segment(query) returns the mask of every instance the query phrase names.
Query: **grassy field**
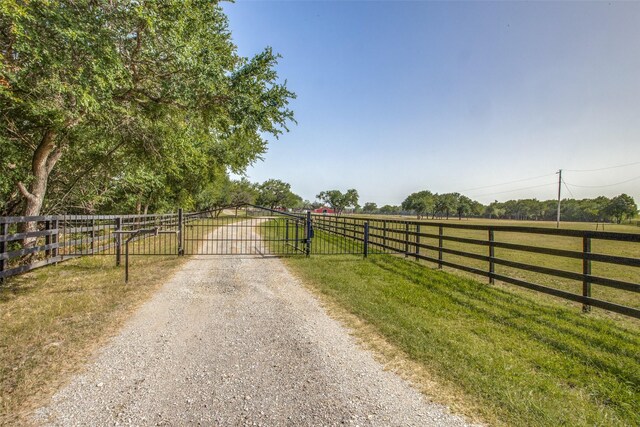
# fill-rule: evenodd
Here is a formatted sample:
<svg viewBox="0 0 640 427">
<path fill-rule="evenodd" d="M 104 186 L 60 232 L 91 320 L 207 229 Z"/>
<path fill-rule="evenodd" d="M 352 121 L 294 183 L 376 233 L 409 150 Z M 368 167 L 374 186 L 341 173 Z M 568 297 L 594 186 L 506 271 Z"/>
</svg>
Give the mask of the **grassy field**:
<svg viewBox="0 0 640 427">
<path fill-rule="evenodd" d="M 415 262 L 379 254 L 366 260 L 353 256 L 313 256 L 309 258 L 288 258 L 286 263 L 302 280 L 332 304 L 336 305 L 363 323 L 369 330 L 363 339 L 370 342 L 382 339 L 399 352 L 415 367 L 428 373 L 420 384 L 435 392 L 435 399 L 471 416 L 494 425 L 529 425 L 533 426 L 584 425 L 630 426 L 640 424 L 640 335 L 636 323 L 624 323 L 582 314 L 556 303 L 486 285 L 470 279 L 427 268 Z"/>
</svg>

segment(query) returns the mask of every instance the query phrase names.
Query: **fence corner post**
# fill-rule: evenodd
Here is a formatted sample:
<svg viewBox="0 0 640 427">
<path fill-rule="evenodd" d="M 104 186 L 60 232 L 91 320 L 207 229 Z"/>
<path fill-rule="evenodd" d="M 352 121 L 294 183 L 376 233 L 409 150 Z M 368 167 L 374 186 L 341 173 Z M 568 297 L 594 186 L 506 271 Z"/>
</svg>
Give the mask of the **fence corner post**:
<svg viewBox="0 0 640 427">
<path fill-rule="evenodd" d="M 115 242 L 116 250 L 115 255 L 116 253 L 116 266 L 120 266 L 121 264 L 121 235 L 120 233 L 116 233 Z M 121 217 L 117 217 L 116 219 L 115 217 L 115 231 L 117 232 L 122 231 L 122 219 Z"/>
<path fill-rule="evenodd" d="M 178 249 L 178 253 L 179 257 L 184 255 L 183 242 L 183 225 L 184 227 L 183 218 L 183 209 L 179 207 L 178 212 L 178 243 L 177 241 Z"/>
<path fill-rule="evenodd" d="M 583 283 L 583 296 L 588 298 L 591 297 L 591 283 L 589 277 L 591 274 L 591 259 L 589 255 L 591 252 L 591 238 L 587 236 L 583 236 L 583 276 L 584 274 Z M 588 303 L 583 303 L 582 311 L 586 313 L 591 311 L 591 307 Z"/>
<path fill-rule="evenodd" d="M 364 258 L 368 258 L 369 246 L 369 221 L 365 221 L 364 224 Z"/>
</svg>

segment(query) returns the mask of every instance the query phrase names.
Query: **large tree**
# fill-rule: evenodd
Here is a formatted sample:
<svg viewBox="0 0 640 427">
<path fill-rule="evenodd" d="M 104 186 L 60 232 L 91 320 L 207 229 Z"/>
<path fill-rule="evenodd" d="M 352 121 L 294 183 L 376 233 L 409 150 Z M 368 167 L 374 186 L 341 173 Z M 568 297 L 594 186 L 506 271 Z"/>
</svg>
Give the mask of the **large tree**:
<svg viewBox="0 0 640 427">
<path fill-rule="evenodd" d="M 15 211 L 21 204 L 23 215 L 36 215 L 41 212 L 49 184 L 56 182 L 55 195 L 68 195 L 92 177 L 104 181 L 130 173 L 144 179 L 131 165 L 138 159 L 144 163 L 162 179 L 162 184 L 169 187 L 191 186 L 185 192 L 200 191 L 224 170 L 241 171 L 265 153 L 267 134 L 278 136 L 293 117 L 287 103 L 294 95 L 279 80 L 274 69 L 278 58 L 269 48 L 250 59 L 239 56 L 232 41 L 226 18 L 217 1 L 197 0 L 134 1 L 130 0 L 94 1 L 85 0 L 31 1 L 6 0 L 0 3 L 0 189 L 4 212 Z"/>
<path fill-rule="evenodd" d="M 429 213 L 434 211 L 436 199 L 434 195 L 428 190 L 423 190 L 425 191 L 416 192 L 409 195 L 402 203 L 402 209 L 408 211 L 414 211 L 418 219 L 425 215 L 428 215 Z"/>
<path fill-rule="evenodd" d="M 271 179 L 264 182 L 258 186 L 258 193 L 256 201 L 258 205 L 274 209 L 283 208 L 281 209 L 293 208 L 302 205 L 302 198 L 291 191 L 291 187 L 290 184 L 276 179 Z"/>
<path fill-rule="evenodd" d="M 634 218 L 638 213 L 638 208 L 633 198 L 625 194 L 621 194 L 621 195 L 614 197 L 604 209 L 604 213 L 614 219 L 617 223 L 621 223 L 624 218 Z"/>
<path fill-rule="evenodd" d="M 345 194 L 338 190 L 329 190 L 320 192 L 316 197 L 317 199 L 330 206 L 334 211 L 336 215 L 340 215 L 346 207 L 357 207 L 359 195 L 355 189 L 348 189 Z"/>
</svg>

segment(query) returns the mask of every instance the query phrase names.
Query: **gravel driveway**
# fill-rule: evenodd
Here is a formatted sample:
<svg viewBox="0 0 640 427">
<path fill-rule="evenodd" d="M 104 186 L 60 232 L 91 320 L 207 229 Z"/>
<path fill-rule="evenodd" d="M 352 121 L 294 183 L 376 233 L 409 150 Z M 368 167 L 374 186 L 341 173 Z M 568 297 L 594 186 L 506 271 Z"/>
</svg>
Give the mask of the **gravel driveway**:
<svg viewBox="0 0 640 427">
<path fill-rule="evenodd" d="M 279 259 L 254 256 L 195 256 L 166 285 L 129 320 L 119 335 L 98 352 L 87 369 L 56 394 L 48 407 L 39 409 L 33 417 L 35 423 L 49 425 L 167 425 L 332 426 L 336 425 L 385 426 L 464 426 L 464 420 L 448 413 L 445 407 L 426 402 L 422 395 L 394 374 L 384 371 L 368 352 L 360 348 L 344 328 L 327 316 L 318 303 L 286 269 Z"/>
</svg>

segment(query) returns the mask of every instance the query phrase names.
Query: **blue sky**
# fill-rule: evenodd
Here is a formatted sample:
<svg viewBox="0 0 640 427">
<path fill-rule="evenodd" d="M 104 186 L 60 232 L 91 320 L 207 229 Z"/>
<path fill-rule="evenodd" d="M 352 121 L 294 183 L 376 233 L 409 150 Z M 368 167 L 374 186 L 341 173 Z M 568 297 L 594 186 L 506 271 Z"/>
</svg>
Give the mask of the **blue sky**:
<svg viewBox="0 0 640 427">
<path fill-rule="evenodd" d="M 311 201 L 321 190 L 357 188 L 361 203 L 399 204 L 409 193 L 425 189 L 440 193 L 457 191 L 484 203 L 515 198 L 554 199 L 557 195 L 557 169 L 564 169 L 563 197 L 613 196 L 625 192 L 640 202 L 640 2 L 614 3 L 546 2 L 296 1 L 240 1 L 223 5 L 240 55 L 251 56 L 270 46 L 283 56 L 278 66 L 279 75 L 298 96 L 292 104 L 298 122 L 291 131 L 270 143 L 265 159 L 246 170 L 252 182 L 275 178 L 291 183 L 293 191 Z"/>
</svg>

